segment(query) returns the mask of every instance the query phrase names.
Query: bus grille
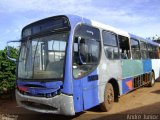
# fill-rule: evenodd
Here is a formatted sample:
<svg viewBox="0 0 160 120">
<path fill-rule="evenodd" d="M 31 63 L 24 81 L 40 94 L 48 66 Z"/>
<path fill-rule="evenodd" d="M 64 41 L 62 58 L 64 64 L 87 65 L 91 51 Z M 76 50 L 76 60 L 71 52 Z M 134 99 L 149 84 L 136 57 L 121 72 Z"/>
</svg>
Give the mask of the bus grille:
<svg viewBox="0 0 160 120">
<path fill-rule="evenodd" d="M 39 103 L 32 102 L 28 101 L 21 101 L 21 103 L 25 105 L 30 107 L 39 109 L 44 110 L 53 110 L 51 111 L 56 110 L 57 110 L 57 108 L 47 105 Z"/>
</svg>

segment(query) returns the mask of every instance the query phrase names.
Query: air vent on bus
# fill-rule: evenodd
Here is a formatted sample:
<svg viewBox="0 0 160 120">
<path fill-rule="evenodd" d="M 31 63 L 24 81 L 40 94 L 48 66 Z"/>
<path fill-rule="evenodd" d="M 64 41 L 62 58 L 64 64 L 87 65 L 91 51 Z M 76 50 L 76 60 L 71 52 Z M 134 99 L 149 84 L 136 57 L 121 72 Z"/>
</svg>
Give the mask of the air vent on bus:
<svg viewBox="0 0 160 120">
<path fill-rule="evenodd" d="M 28 101 L 21 101 L 21 103 L 25 105 L 30 107 L 39 109 L 44 110 L 57 110 L 57 108 L 47 105 L 39 103 L 32 102 Z"/>
<path fill-rule="evenodd" d="M 45 86 L 33 84 L 26 84 L 23 86 L 27 87 L 38 88 L 47 88 Z"/>
</svg>

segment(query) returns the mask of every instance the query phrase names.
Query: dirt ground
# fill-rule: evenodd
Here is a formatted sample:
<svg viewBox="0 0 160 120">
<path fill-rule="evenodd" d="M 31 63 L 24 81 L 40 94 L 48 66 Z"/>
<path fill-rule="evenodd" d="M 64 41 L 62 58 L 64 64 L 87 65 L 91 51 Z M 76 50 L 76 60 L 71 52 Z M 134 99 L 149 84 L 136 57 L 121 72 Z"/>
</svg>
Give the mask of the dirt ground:
<svg viewBox="0 0 160 120">
<path fill-rule="evenodd" d="M 18 106 L 17 105 L 13 96 L 9 99 L 1 99 L 0 102 L 0 120 L 64 120 L 68 119 L 77 120 L 104 120 L 134 120 L 132 119 L 141 120 L 151 120 L 149 119 L 156 120 L 160 120 L 160 78 L 156 83 L 154 87 L 148 88 L 150 87 L 143 87 L 136 90 L 120 97 L 119 102 L 115 103 L 112 110 L 108 112 L 101 112 L 99 108 L 100 107 L 96 107 L 86 111 L 79 113 L 72 117 L 64 116 L 60 115 L 46 114 L 39 113 L 27 110 Z"/>
</svg>

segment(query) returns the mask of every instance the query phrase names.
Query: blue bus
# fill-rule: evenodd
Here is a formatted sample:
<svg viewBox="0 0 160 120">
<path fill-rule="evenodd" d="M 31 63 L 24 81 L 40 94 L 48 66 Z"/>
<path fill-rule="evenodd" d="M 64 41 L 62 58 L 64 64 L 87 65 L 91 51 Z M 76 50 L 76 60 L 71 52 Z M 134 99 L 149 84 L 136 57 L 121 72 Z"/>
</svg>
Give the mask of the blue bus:
<svg viewBox="0 0 160 120">
<path fill-rule="evenodd" d="M 75 113 L 83 111 L 93 107 L 99 105 L 102 111 L 109 111 L 112 107 L 114 102 L 118 101 L 119 97 L 133 90 L 142 86 L 153 86 L 156 80 L 160 75 L 160 48 L 159 44 L 147 39 L 142 38 L 137 36 L 110 26 L 75 15 L 60 15 L 43 19 L 30 24 L 23 28 L 20 41 L 21 45 L 17 60 L 13 59 L 8 56 L 9 59 L 16 61 L 17 65 L 16 94 L 16 100 L 19 106 L 23 107 L 30 110 L 44 113 L 48 113 L 68 115 L 75 115 Z"/>
</svg>

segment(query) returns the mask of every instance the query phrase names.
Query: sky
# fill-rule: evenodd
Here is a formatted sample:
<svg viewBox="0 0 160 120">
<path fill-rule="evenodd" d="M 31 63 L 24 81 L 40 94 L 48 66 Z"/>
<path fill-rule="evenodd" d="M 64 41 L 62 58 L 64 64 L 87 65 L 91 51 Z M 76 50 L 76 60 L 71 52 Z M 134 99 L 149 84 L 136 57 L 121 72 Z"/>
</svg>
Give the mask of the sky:
<svg viewBox="0 0 160 120">
<path fill-rule="evenodd" d="M 40 19 L 52 16 L 64 14 L 71 14 L 78 15 L 115 27 L 136 35 L 146 38 L 156 36 L 160 36 L 160 0 L 0 0 L 0 50 L 6 46 L 7 41 L 20 39 L 21 31 L 24 26 Z"/>
</svg>

